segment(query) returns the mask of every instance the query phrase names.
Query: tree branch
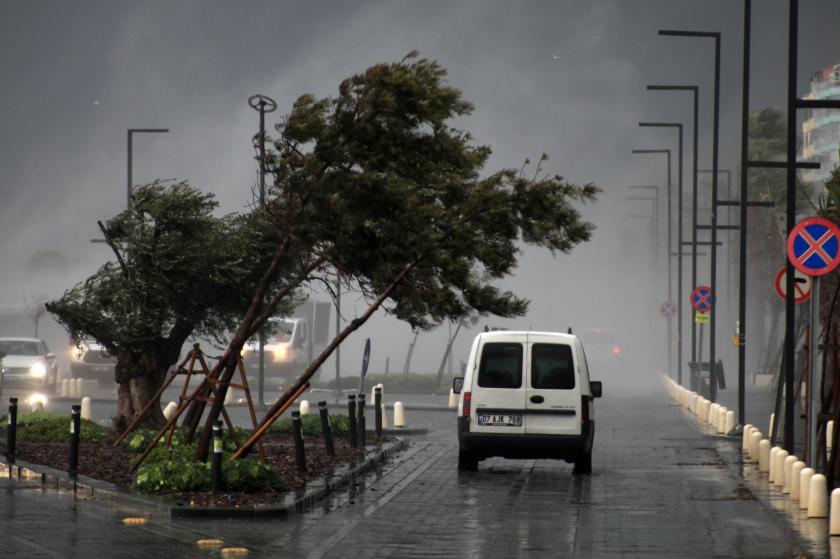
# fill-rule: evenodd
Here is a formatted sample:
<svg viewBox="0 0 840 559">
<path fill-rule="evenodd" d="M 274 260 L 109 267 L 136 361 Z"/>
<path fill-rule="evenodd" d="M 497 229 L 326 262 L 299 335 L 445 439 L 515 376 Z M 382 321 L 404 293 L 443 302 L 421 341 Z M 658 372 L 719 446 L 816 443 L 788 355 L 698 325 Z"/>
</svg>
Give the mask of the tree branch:
<svg viewBox="0 0 840 559">
<path fill-rule="evenodd" d="M 106 243 L 107 243 L 114 253 L 123 272 L 123 275 L 127 280 L 129 276 L 128 270 L 122 256 L 107 231 L 101 220 L 96 222 L 97 223 L 105 238 Z"/>
</svg>

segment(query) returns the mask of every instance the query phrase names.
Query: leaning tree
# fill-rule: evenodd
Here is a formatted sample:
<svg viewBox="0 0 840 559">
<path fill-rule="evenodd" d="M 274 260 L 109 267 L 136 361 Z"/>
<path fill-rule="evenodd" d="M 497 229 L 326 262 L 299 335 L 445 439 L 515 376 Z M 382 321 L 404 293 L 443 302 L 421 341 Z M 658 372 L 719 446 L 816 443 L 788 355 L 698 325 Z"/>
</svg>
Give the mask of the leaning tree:
<svg viewBox="0 0 840 559">
<path fill-rule="evenodd" d="M 254 286 L 264 274 L 276 241 L 265 225 L 264 214 L 259 210 L 246 214 L 213 215 L 217 202 L 212 194 L 203 193 L 185 182 L 169 183 L 157 182 L 134 189 L 131 208 L 99 225 L 115 257 L 83 282 L 66 291 L 60 299 L 46 304 L 47 308 L 68 330 L 75 340 L 96 339 L 116 358 L 115 379 L 118 384 L 118 408 L 112 424 L 116 430 L 123 430 L 149 402 L 161 385 L 168 370 L 178 359 L 185 342 L 192 337 L 205 337 L 225 344 L 226 336 L 249 306 Z M 158 428 L 164 421 L 158 401 L 140 424 Z M 275 283 L 281 275 L 276 267 L 266 282 Z"/>
<path fill-rule="evenodd" d="M 264 281 L 255 290 L 250 307 L 213 375 L 220 375 L 222 395 L 233 374 L 236 356 L 247 338 L 255 333 L 294 288 L 317 281 L 328 287 L 337 272 L 348 287 L 362 292 L 369 307 L 346 326 L 271 407 L 259 426 L 263 430 L 308 381 L 338 345 L 380 308 L 418 328 L 428 328 L 448 319 L 457 321 L 471 312 L 515 317 L 527 311 L 527 301 L 496 284 L 514 270 L 522 242 L 565 253 L 589 238 L 593 227 L 582 219 L 575 204 L 593 199 L 598 189 L 593 185 L 578 186 L 558 176 L 541 176 L 540 166 L 527 178 L 522 170 L 504 169 L 489 173 L 484 171 L 491 149 L 474 143 L 469 133 L 452 126 L 455 119 L 469 115 L 473 106 L 462 98 L 459 90 L 445 83 L 446 71 L 436 63 L 411 54 L 398 63 L 376 65 L 342 82 L 336 97 L 321 99 L 303 95 L 276 129 L 278 134 L 264 162 L 275 183 L 266 211 L 276 238 L 275 261 L 293 251 L 297 256 L 284 284 L 272 292 Z M 218 397 L 206 419 L 197 451 L 199 459 L 206 458 L 212 425 L 222 408 Z M 260 434 L 254 435 L 236 454 L 245 454 Z"/>
</svg>

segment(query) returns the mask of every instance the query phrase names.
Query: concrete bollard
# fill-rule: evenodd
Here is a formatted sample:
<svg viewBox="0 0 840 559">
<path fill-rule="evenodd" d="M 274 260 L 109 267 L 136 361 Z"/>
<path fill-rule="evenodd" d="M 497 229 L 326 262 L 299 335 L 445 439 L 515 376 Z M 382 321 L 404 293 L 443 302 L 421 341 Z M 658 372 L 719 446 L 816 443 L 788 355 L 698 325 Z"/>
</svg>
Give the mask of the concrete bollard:
<svg viewBox="0 0 840 559">
<path fill-rule="evenodd" d="M 746 457 L 750 457 L 749 456 L 751 437 L 753 427 L 751 424 L 745 424 L 742 434 L 742 451 Z"/>
<path fill-rule="evenodd" d="M 727 411 L 725 418 L 724 425 L 724 433 L 727 434 L 731 432 L 735 427 L 735 411 Z"/>
<path fill-rule="evenodd" d="M 83 397 L 81 400 L 81 419 L 91 420 L 92 418 L 91 399 L 88 397 Z"/>
<path fill-rule="evenodd" d="M 299 404 L 299 412 L 301 416 L 306 415 L 310 413 L 310 405 L 308 401 L 309 400 L 301 400 Z"/>
<path fill-rule="evenodd" d="M 826 428 L 826 454 L 828 459 L 830 460 L 831 456 L 833 440 L 834 422 L 833 420 L 828 420 Z"/>
<path fill-rule="evenodd" d="M 772 436 L 774 425 L 775 417 L 775 413 L 770 413 L 769 426 L 768 433 L 771 437 Z"/>
<path fill-rule="evenodd" d="M 780 488 L 784 486 L 785 477 L 784 476 L 785 460 L 789 457 L 789 453 L 784 449 L 780 449 L 775 456 L 774 480 L 773 481 L 775 486 Z"/>
<path fill-rule="evenodd" d="M 448 408 L 451 409 L 457 409 L 458 405 L 458 398 L 453 389 L 450 388 L 448 402 Z"/>
<path fill-rule="evenodd" d="M 792 478 L 792 468 L 793 464 L 800 460 L 794 455 L 790 455 L 785 458 L 784 462 L 783 471 L 783 493 L 789 494 L 791 492 Z"/>
<path fill-rule="evenodd" d="M 60 386 L 59 395 L 60 398 L 68 398 L 70 395 L 69 379 L 63 379 Z"/>
<path fill-rule="evenodd" d="M 834 489 L 831 494 L 830 510 L 829 533 L 830 536 L 840 536 L 840 489 Z"/>
<path fill-rule="evenodd" d="M 778 446 L 774 446 L 770 451 L 768 461 L 768 479 L 772 484 L 775 480 L 776 466 L 776 462 L 775 458 L 777 453 L 782 449 Z"/>
<path fill-rule="evenodd" d="M 717 420 L 718 418 L 717 427 L 716 425 L 718 434 L 725 434 L 725 427 L 726 415 L 729 409 L 722 405 L 719 410 Z"/>
<path fill-rule="evenodd" d="M 83 397 L 84 385 L 84 379 L 80 378 L 76 378 L 74 381 L 75 385 L 75 392 L 73 396 L 75 398 L 79 398 Z"/>
<path fill-rule="evenodd" d="M 760 442 L 763 438 L 763 434 L 757 429 L 754 429 L 751 438 L 751 443 L 750 454 L 751 462 L 755 463 L 759 463 L 759 448 Z"/>
<path fill-rule="evenodd" d="M 162 413 L 167 421 L 171 419 L 178 407 L 176 403 L 171 400 L 166 406 Z"/>
<path fill-rule="evenodd" d="M 406 426 L 404 407 L 403 403 L 399 401 L 394 403 L 394 408 L 393 412 L 394 416 L 394 428 L 405 428 Z"/>
<path fill-rule="evenodd" d="M 72 378 L 71 378 L 69 379 L 68 380 L 68 388 L 67 397 L 71 398 L 75 398 L 76 396 L 76 379 Z"/>
<path fill-rule="evenodd" d="M 381 383 L 379 383 L 371 387 L 370 403 L 375 401 L 375 394 L 376 388 L 380 388 L 383 400 L 384 402 L 384 385 Z"/>
<path fill-rule="evenodd" d="M 804 467 L 800 473 L 800 485 L 799 508 L 803 510 L 807 510 L 808 506 L 810 487 L 810 481 L 815 472 L 811 467 Z"/>
<path fill-rule="evenodd" d="M 808 518 L 824 518 L 828 516 L 828 497 L 826 476 L 822 474 L 816 474 L 811 477 L 809 488 L 809 494 L 807 514 Z"/>
<path fill-rule="evenodd" d="M 759 443 L 759 450 L 758 454 L 759 458 L 759 471 L 763 473 L 769 472 L 770 445 L 770 441 L 767 439 L 762 439 Z"/>
<path fill-rule="evenodd" d="M 707 423 L 713 426 L 715 426 L 717 422 L 717 412 L 720 405 L 716 403 L 710 404 L 710 408 L 708 416 Z"/>
<path fill-rule="evenodd" d="M 800 479 L 801 471 L 807 466 L 801 459 L 792 464 L 791 471 L 790 496 L 791 500 L 798 501 L 800 498 Z"/>
</svg>

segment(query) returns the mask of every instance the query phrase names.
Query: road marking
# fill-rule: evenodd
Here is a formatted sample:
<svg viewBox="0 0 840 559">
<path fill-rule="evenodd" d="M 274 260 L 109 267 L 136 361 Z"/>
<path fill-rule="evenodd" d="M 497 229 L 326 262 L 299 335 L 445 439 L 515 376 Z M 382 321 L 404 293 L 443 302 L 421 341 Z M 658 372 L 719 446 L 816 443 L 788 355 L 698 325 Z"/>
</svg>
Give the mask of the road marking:
<svg viewBox="0 0 840 559">
<path fill-rule="evenodd" d="M 311 559 L 318 559 L 324 556 L 324 554 L 334 547 L 352 531 L 356 526 L 394 498 L 418 477 L 433 465 L 436 461 L 448 451 L 450 447 L 445 447 L 437 452 L 430 458 L 421 464 L 401 481 L 389 489 L 381 496 L 372 503 L 366 507 L 361 515 L 357 515 L 354 520 L 344 523 L 341 528 L 336 532 L 321 545 L 310 551 L 307 557 Z"/>
</svg>

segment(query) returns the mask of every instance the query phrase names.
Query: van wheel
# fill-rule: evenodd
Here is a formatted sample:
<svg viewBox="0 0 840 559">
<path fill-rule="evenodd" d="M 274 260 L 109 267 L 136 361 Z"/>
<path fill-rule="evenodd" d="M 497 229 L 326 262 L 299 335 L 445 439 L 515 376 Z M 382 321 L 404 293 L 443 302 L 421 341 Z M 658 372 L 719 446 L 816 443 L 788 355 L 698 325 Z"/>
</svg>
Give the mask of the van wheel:
<svg viewBox="0 0 840 559">
<path fill-rule="evenodd" d="M 478 468 L 478 460 L 473 453 L 469 452 L 470 451 L 459 450 L 458 461 L 458 467 L 459 471 L 476 471 Z"/>
<path fill-rule="evenodd" d="M 582 454 L 575 462 L 573 472 L 575 474 L 592 474 L 592 457 L 591 452 Z"/>
</svg>

